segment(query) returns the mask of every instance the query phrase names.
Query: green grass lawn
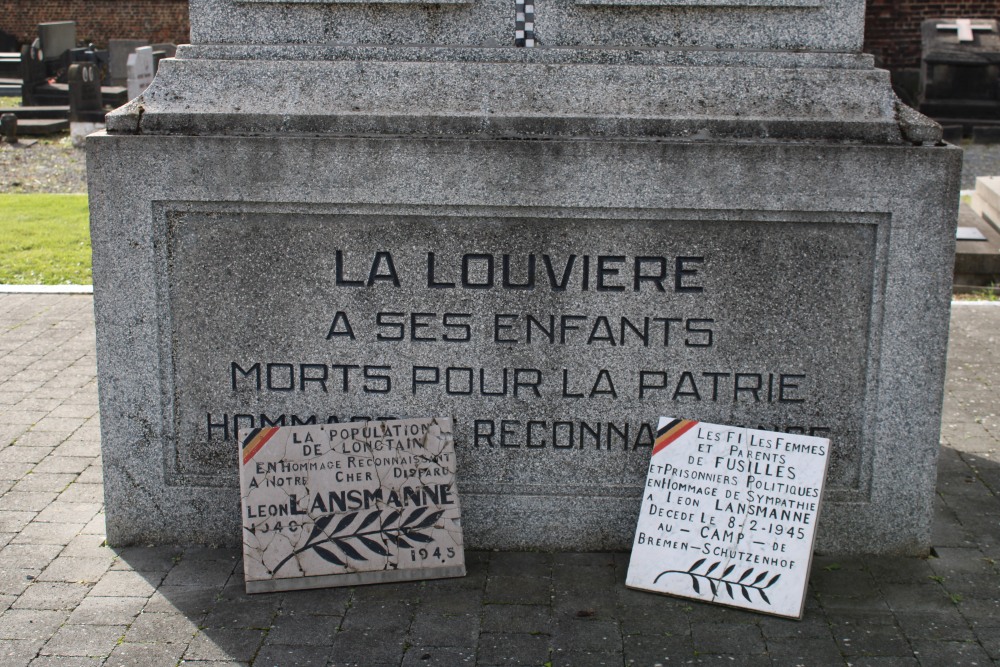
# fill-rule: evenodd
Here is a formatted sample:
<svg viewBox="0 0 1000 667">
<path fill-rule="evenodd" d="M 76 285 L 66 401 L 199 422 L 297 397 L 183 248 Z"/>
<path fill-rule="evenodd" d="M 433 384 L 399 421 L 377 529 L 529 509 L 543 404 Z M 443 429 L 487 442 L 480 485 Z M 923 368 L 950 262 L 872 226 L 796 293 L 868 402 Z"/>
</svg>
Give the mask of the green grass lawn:
<svg viewBox="0 0 1000 667">
<path fill-rule="evenodd" d="M 0 194 L 0 284 L 91 284 L 91 252 L 87 195 L 80 194 Z"/>
</svg>

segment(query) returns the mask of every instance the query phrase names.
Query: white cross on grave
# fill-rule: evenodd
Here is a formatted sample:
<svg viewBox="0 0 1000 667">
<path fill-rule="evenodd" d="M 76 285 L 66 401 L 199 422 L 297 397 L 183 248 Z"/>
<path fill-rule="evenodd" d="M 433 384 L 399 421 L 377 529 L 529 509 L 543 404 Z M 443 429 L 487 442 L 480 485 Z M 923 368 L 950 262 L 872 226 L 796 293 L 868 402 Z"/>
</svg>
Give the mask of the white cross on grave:
<svg viewBox="0 0 1000 667">
<path fill-rule="evenodd" d="M 957 30 L 958 42 L 970 42 L 974 41 L 974 30 L 993 32 L 992 25 L 987 23 L 973 24 L 971 19 L 956 19 L 952 24 L 939 24 L 936 26 L 937 30 Z"/>
</svg>

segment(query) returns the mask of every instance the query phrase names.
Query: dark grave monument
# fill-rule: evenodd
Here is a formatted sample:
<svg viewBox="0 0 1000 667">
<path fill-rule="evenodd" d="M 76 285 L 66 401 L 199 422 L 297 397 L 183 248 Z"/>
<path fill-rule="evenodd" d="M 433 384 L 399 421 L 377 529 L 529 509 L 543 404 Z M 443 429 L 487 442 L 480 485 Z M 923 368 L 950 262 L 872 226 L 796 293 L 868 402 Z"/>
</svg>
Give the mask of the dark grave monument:
<svg viewBox="0 0 1000 667">
<path fill-rule="evenodd" d="M 920 111 L 945 125 L 961 125 L 966 138 L 978 132 L 983 137 L 991 131 L 1000 130 L 1000 33 L 997 21 L 980 19 L 935 19 L 922 22 L 922 51 L 920 93 Z"/>
<path fill-rule="evenodd" d="M 70 122 L 103 123 L 105 114 L 102 99 L 100 80 L 100 72 L 96 63 L 77 63 L 70 66 L 68 75 L 70 100 Z"/>
<path fill-rule="evenodd" d="M 65 59 L 66 52 L 76 47 L 76 25 L 74 21 L 60 21 L 56 22 L 39 23 L 38 28 L 38 37 L 45 61 L 54 67 L 58 67 Z"/>
<path fill-rule="evenodd" d="M 191 6 L 192 37 L 135 100 L 107 116 L 107 130 L 87 139 L 107 531 L 109 543 L 241 542 L 236 434 L 242 429 L 440 416 L 452 417 L 466 546 L 471 548 L 597 550 L 631 545 L 660 415 L 830 439 L 830 459 L 816 549 L 830 553 L 926 553 L 929 546 L 949 317 L 961 151 L 941 143 L 941 127 L 896 100 L 888 75 L 862 53 L 864 4 L 861 0 L 564 0 L 515 15 L 508 0 L 464 2 L 292 2 L 201 0 Z M 761 492 L 789 481 L 768 479 Z"/>
</svg>

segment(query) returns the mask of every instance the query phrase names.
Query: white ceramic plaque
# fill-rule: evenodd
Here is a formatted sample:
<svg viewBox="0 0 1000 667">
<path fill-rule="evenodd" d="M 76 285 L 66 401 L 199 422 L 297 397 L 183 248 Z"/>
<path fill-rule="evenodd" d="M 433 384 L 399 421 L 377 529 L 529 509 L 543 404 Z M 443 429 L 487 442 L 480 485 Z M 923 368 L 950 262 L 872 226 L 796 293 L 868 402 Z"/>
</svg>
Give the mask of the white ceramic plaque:
<svg viewBox="0 0 1000 667">
<path fill-rule="evenodd" d="M 801 619 L 830 447 L 828 439 L 661 417 L 651 458 L 627 576 L 626 586 Z"/>
<path fill-rule="evenodd" d="M 459 501 L 455 484 L 455 461 L 451 419 L 412 419 L 287 427 L 260 428 L 239 432 L 245 581 L 248 593 L 460 576 L 465 572 Z"/>
</svg>

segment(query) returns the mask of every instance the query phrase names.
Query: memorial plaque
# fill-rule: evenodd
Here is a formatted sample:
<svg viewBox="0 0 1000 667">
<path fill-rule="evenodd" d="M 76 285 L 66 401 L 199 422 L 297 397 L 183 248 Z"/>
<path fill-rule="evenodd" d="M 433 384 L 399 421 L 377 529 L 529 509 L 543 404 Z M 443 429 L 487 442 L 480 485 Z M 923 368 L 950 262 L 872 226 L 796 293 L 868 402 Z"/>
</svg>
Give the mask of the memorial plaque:
<svg viewBox="0 0 1000 667">
<path fill-rule="evenodd" d="M 455 461 L 450 419 L 417 419 L 310 426 L 258 428 L 240 432 L 240 471 L 245 579 L 248 593 L 463 576 L 465 571 L 459 500 L 455 486 Z"/>
<path fill-rule="evenodd" d="M 628 587 L 658 592 L 801 619 L 830 448 L 830 439 L 719 425 L 683 419 L 661 418 L 651 459 L 626 582 Z"/>
</svg>

